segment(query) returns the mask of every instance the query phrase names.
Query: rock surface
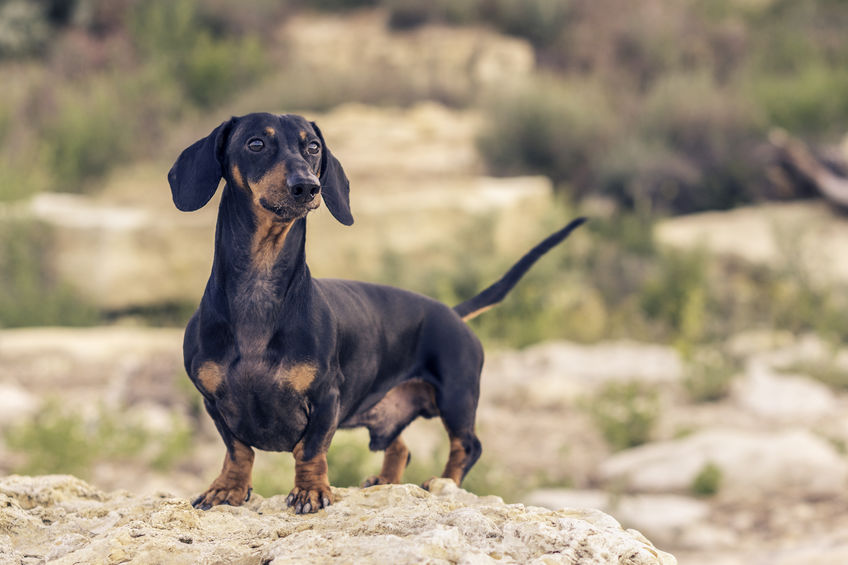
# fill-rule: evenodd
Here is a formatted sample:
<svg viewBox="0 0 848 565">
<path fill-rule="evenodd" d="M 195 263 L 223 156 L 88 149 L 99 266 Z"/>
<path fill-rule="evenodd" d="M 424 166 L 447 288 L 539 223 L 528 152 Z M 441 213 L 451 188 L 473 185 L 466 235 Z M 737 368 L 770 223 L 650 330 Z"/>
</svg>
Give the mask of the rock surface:
<svg viewBox="0 0 848 565">
<path fill-rule="evenodd" d="M 763 498 L 794 493 L 809 497 L 835 497 L 843 492 L 848 476 L 848 463 L 829 442 L 806 430 L 750 432 L 717 428 L 695 433 L 681 439 L 653 443 L 618 453 L 605 461 L 600 468 L 600 474 L 605 482 L 619 485 L 636 492 L 689 492 L 697 475 L 709 464 L 717 466 L 721 472 L 720 493 L 740 499 Z"/>
<path fill-rule="evenodd" d="M 487 563 L 652 564 L 675 565 L 675 557 L 658 550 L 636 530 L 624 530 L 613 518 L 595 510 L 553 510 L 505 504 L 497 497 L 480 498 L 457 488 L 448 480 L 437 480 L 431 494 L 413 485 L 380 486 L 369 489 L 334 489 L 337 502 L 326 510 L 310 516 L 297 516 L 285 507 L 284 495 L 265 499 L 257 495 L 243 507 L 219 507 L 206 512 L 193 509 L 187 500 L 166 495 L 139 497 L 125 492 L 105 493 L 74 477 L 58 475 L 38 477 L 11 476 L 0 480 L 0 562 L 103 563 L 380 563 L 454 563 L 477 564 Z"/>
<path fill-rule="evenodd" d="M 704 249 L 713 254 L 735 257 L 777 269 L 785 268 L 804 273 L 817 283 L 845 283 L 848 279 L 848 254 L 842 242 L 848 237 L 848 225 L 842 216 L 822 201 L 771 203 L 739 208 L 729 211 L 701 213 L 664 220 L 657 225 L 655 236 L 660 244 L 679 249 Z"/>
</svg>

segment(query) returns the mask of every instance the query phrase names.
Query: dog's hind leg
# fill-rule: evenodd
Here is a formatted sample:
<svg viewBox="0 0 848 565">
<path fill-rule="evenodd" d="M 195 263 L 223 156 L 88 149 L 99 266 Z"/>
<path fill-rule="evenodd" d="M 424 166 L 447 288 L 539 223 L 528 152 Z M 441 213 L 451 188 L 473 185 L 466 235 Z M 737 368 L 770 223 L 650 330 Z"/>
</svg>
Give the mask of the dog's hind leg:
<svg viewBox="0 0 848 565">
<path fill-rule="evenodd" d="M 397 484 L 401 482 L 405 470 L 409 462 L 410 458 L 409 450 L 399 435 L 384 451 L 384 457 L 382 467 L 379 475 L 372 476 L 365 479 L 361 484 L 362 488 L 383 484 Z"/>
<path fill-rule="evenodd" d="M 368 427 L 370 434 L 369 448 L 373 451 L 384 451 L 384 459 L 379 475 L 368 477 L 360 484 L 363 488 L 381 484 L 400 483 L 404 472 L 410 460 L 409 450 L 400 437 L 401 432 L 415 419 L 420 416 L 429 418 L 438 414 L 433 386 L 421 380 L 414 379 L 404 382 L 391 389 L 380 402 L 361 416 L 356 423 Z"/>
</svg>

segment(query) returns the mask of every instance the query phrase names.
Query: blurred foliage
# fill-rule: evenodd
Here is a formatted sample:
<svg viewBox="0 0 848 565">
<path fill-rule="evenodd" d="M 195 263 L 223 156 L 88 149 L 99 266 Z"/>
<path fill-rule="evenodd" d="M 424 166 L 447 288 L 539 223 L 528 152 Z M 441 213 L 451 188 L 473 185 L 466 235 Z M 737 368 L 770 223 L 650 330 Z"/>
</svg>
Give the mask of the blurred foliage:
<svg viewBox="0 0 848 565">
<path fill-rule="evenodd" d="M 692 484 L 691 491 L 697 496 L 706 497 L 713 496 L 718 493 L 721 485 L 723 475 L 720 467 L 712 462 L 707 462 L 695 477 Z"/>
<path fill-rule="evenodd" d="M 0 276 L 2 280 L 0 287 L 0 327 L 11 327 L 41 325 L 62 325 L 71 326 L 90 325 L 98 320 L 98 312 L 70 288 L 56 278 L 50 271 L 47 251 L 50 239 L 49 229 L 38 223 L 10 218 L 5 218 L 0 224 Z"/>
<path fill-rule="evenodd" d="M 93 466 L 98 462 L 107 460 L 120 461 L 135 461 L 160 470 L 166 470 L 188 455 L 191 445 L 191 432 L 188 426 L 175 417 L 168 433 L 156 433 L 116 412 L 100 407 L 94 418 L 86 418 L 57 399 L 49 401 L 28 421 L 18 423 L 4 432 L 5 443 L 12 451 L 22 453 L 24 462 L 12 472 L 28 474 L 73 474 L 84 479 L 90 477 Z"/>
<path fill-rule="evenodd" d="M 848 340 L 848 288 L 813 284 L 792 249 L 783 249 L 781 262 L 786 268 L 757 266 L 730 258 L 709 257 L 703 250 L 678 250 L 658 248 L 653 239 L 653 219 L 635 212 L 617 211 L 605 217 L 594 217 L 562 244 L 541 258 L 500 304 L 468 323 L 488 346 L 523 347 L 543 340 L 564 339 L 585 343 L 622 338 L 667 343 L 676 347 L 690 367 L 692 397 L 704 401 L 723 393 L 733 375 L 734 359 L 713 359 L 701 349 L 719 346 L 727 337 L 752 328 L 779 328 L 798 333 L 812 331 L 836 342 Z M 378 265 L 363 265 L 356 277 L 410 289 L 454 305 L 478 293 L 501 277 L 522 253 L 495 253 L 495 219 L 485 214 L 457 227 L 456 238 L 462 245 L 435 246 L 412 253 L 399 253 L 386 248 Z M 551 208 L 544 216 L 535 218 L 534 242 L 554 231 L 580 212 L 568 206 Z"/>
<path fill-rule="evenodd" d="M 259 0 L 244 5 L 218 0 L 0 0 L 0 70 L 5 88 L 0 104 L 0 201 L 16 201 L 45 190 L 90 191 L 116 167 L 135 159 L 162 158 L 169 132 L 204 115 L 227 111 L 237 97 L 289 108 L 324 110 L 351 100 L 375 104 L 409 104 L 424 98 L 479 108 L 485 118 L 478 144 L 491 172 L 498 174 L 543 173 L 578 207 L 586 197 L 611 199 L 615 211 L 595 218 L 575 239 L 542 260 L 499 307 L 471 322 L 486 341 L 521 346 L 543 339 L 566 338 L 587 342 L 617 336 L 673 342 L 685 354 L 744 327 L 777 325 L 792 331 L 815 330 L 835 339 L 848 337 L 848 294 L 810 283 L 787 249 L 786 269 L 772 270 L 728 261 L 708 262 L 702 254 L 656 250 L 652 237 L 653 221 L 664 214 L 734 206 L 768 196 L 758 154 L 768 129 L 777 125 L 811 141 L 830 140 L 847 130 L 848 6 L 836 1 L 649 0 L 623 4 L 614 0 L 318 0 Z M 482 25 L 531 41 L 540 70 L 531 79 L 460 97 L 446 85 L 422 87 L 411 79 L 386 80 L 380 73 L 329 72 L 316 75 L 287 57 L 280 27 L 287 16 L 302 10 L 337 11 L 383 9 L 390 27 L 407 29 L 423 24 Z M 48 233 L 16 221 L 5 225 L 0 257 L 6 282 L 0 290 L 1 324 L 91 323 L 102 318 L 49 273 Z M 457 237 L 464 245 L 409 257 L 387 253 L 364 277 L 417 290 L 455 304 L 499 278 L 515 257 L 492 257 L 493 233 L 483 217 Z M 174 304 L 128 314 L 161 324 L 184 319 L 186 305 Z M 555 228 L 574 209 L 539 220 L 539 238 Z"/>
<path fill-rule="evenodd" d="M 722 400 L 729 394 L 732 381 L 742 371 L 737 361 L 719 349 L 713 348 L 702 348 L 693 353 L 683 354 L 686 362 L 682 383 L 692 402 L 716 402 Z"/>
<path fill-rule="evenodd" d="M 259 38 L 249 33 L 237 36 L 210 17 L 204 18 L 195 0 L 149 0 L 135 5 L 129 16 L 129 28 L 133 42 L 143 57 L 159 69 L 163 76 L 179 85 L 190 102 L 201 108 L 209 108 L 225 101 L 246 84 L 257 78 L 267 66 Z"/>
<path fill-rule="evenodd" d="M 497 174 L 544 173 L 556 181 L 561 190 L 577 197 L 599 193 L 609 195 L 625 206 L 657 212 L 684 212 L 733 206 L 773 195 L 762 172 L 761 148 L 768 128 L 781 127 L 813 141 L 832 140 L 848 128 L 848 41 L 843 31 L 848 21 L 848 6 L 835 0 L 750 2 L 739 0 L 676 2 L 657 0 L 622 4 L 615 0 L 333 0 L 258 0 L 242 6 L 218 0 L 0 0 L 0 66 L 0 72 L 20 72 L 20 61 L 37 61 L 46 71 L 15 86 L 25 93 L 0 102 L 0 160 L 12 167 L 0 174 L 0 199 L 16 199 L 43 189 L 82 190 L 121 161 L 153 155 L 174 120 L 223 106 L 252 84 L 279 93 L 279 105 L 302 109 L 324 109 L 349 100 L 378 104 L 407 104 L 423 98 L 479 107 L 487 119 L 478 144 L 491 171 Z M 529 83 L 482 91 L 475 97 L 457 94 L 448 84 L 423 89 L 413 78 L 387 81 L 380 73 L 307 72 L 285 56 L 285 39 L 277 33 L 282 20 L 302 10 L 336 11 L 383 9 L 390 28 L 407 29 L 425 24 L 482 25 L 531 41 L 541 70 Z M 42 156 L 48 170 L 36 172 L 29 159 L 17 159 L 22 152 Z M 21 134 L 35 124 L 34 134 Z"/>
<path fill-rule="evenodd" d="M 636 381 L 632 382 L 611 382 L 603 385 L 596 394 L 581 403 L 611 448 L 616 451 L 638 446 L 651 440 L 654 427 L 660 415 L 660 406 L 658 390 L 653 386 Z"/>
<path fill-rule="evenodd" d="M 820 359 L 796 363 L 784 368 L 783 372 L 794 375 L 802 375 L 817 380 L 838 392 L 848 391 L 848 369 L 842 364 L 838 364 L 835 359 Z"/>
</svg>

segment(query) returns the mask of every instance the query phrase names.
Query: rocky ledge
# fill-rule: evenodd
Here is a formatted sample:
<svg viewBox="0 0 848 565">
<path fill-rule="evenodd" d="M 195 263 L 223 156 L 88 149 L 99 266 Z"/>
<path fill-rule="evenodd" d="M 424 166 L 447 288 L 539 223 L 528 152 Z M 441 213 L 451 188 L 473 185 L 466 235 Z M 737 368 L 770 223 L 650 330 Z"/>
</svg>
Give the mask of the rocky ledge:
<svg viewBox="0 0 848 565">
<path fill-rule="evenodd" d="M 585 564 L 676 564 L 674 556 L 658 550 L 636 530 L 624 530 L 612 517 L 595 510 L 549 510 L 517 504 L 507 505 L 498 497 L 477 497 L 444 480 L 436 480 L 431 493 L 412 485 L 379 486 L 366 489 L 334 489 L 336 503 L 326 510 L 310 516 L 296 516 L 285 506 L 285 496 L 255 497 L 242 507 L 218 507 L 206 512 L 193 509 L 187 500 L 169 495 L 139 496 L 123 491 L 105 493 L 75 477 L 58 475 L 38 477 L 11 476 L 0 479 L 0 562 L 25 564 L 209 563 L 248 564 L 339 563 L 412 564 L 554 563 Z"/>
</svg>

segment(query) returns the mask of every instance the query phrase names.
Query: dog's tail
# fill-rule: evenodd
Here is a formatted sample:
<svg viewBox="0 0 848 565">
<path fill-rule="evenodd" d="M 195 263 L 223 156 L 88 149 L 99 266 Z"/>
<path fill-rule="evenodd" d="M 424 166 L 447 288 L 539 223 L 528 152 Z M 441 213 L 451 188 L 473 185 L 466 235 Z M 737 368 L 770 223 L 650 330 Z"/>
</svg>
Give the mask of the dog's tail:
<svg viewBox="0 0 848 565">
<path fill-rule="evenodd" d="M 581 217 L 572 221 L 562 229 L 550 235 L 527 253 L 515 264 L 510 268 L 502 278 L 472 298 L 457 305 L 453 309 L 464 321 L 468 321 L 499 303 L 541 256 L 568 237 L 572 231 L 585 222 L 587 218 Z"/>
</svg>

